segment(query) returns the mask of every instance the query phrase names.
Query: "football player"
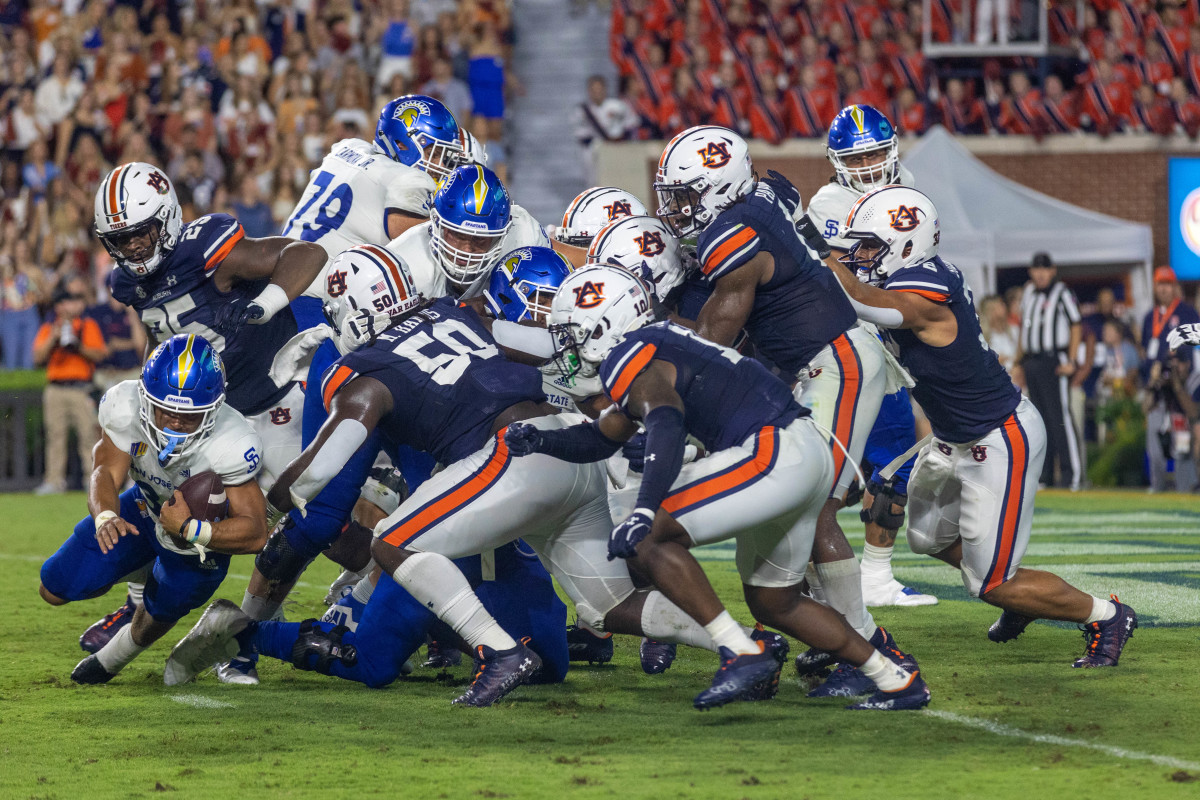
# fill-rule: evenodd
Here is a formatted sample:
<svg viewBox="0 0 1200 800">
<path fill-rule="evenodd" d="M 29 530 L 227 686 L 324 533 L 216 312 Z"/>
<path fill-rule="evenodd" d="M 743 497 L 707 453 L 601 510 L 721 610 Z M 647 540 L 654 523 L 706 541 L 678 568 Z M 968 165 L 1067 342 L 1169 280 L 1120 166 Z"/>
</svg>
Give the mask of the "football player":
<svg viewBox="0 0 1200 800">
<path fill-rule="evenodd" d="M 987 634 L 996 643 L 1016 639 L 1033 620 L 1043 618 L 1083 624 L 1088 646 L 1073 667 L 1113 667 L 1137 625 L 1137 614 L 1127 605 L 1083 593 L 1052 573 L 1020 567 L 1031 532 L 1037 486 L 1045 453 L 1045 429 L 1038 411 L 1015 387 L 982 336 L 972 298 L 959 270 L 937 257 L 939 233 L 937 210 L 927 196 L 912 188 L 891 186 L 867 193 L 850 214 L 842 237 L 854 243 L 835 271 L 860 316 L 884 328 L 901 361 L 917 382 L 912 392 L 933 425 L 932 439 L 921 449 L 909 481 L 910 517 L 906 536 L 913 551 L 934 556 L 960 570 L 967 592 L 1003 610 Z"/>
<path fill-rule="evenodd" d="M 550 455 L 571 464 L 606 460 L 644 424 L 647 431 L 643 475 L 634 510 L 610 532 L 608 558 L 635 558 L 660 590 L 704 627 L 720 649 L 721 664 L 710 687 L 695 698 L 695 707 L 705 709 L 744 699 L 758 699 L 765 687 L 776 686 L 788 646 L 784 637 L 760 629 L 748 635 L 727 613 L 689 548 L 732 538 L 737 541 L 737 565 L 751 613 L 760 620 L 861 668 L 874 695 L 853 708 L 910 709 L 926 706 L 930 697 L 914 660 L 889 644 L 886 658 L 836 612 L 804 596 L 800 590 L 819 518 L 836 475 L 827 440 L 787 387 L 758 363 L 669 322 L 651 324 L 650 297 L 642 282 L 619 266 L 597 265 L 572 273 L 555 295 L 550 329 L 559 347 L 555 357 L 564 373 L 598 374 L 613 406 L 597 420 L 566 427 L 513 422 L 504 438 L 513 456 Z M 699 437 L 711 455 L 687 465 L 682 464 L 687 434 Z"/>
<path fill-rule="evenodd" d="M 642 216 L 648 213 L 641 201 L 625 190 L 614 187 L 593 187 L 582 192 L 573 199 L 564 214 L 561 223 L 554 232 L 553 238 L 559 242 L 586 249 L 600 231 L 611 222 L 631 216 Z"/>
<path fill-rule="evenodd" d="M 826 599 L 862 635 L 881 647 L 889 634 L 877 627 L 863 601 L 859 563 L 835 517 L 855 473 L 888 382 L 886 359 L 877 335 L 857 325 L 856 314 L 835 279 L 801 237 L 793 222 L 801 216 L 801 199 L 795 188 L 776 172 L 761 180 L 755 178 L 745 139 L 732 131 L 712 125 L 694 127 L 676 136 L 662 153 L 654 185 L 660 204 L 657 214 L 677 237 L 696 235 L 699 269 L 713 289 L 696 318 L 695 328 L 701 336 L 720 345 L 731 346 L 744 330 L 757 351 L 794 382 L 795 399 L 812 411 L 814 422 L 828 433 L 837 477 L 818 521 L 812 557 Z M 820 671 L 833 659 L 828 653 L 806 653 L 797 658 L 797 667 L 806 674 Z M 840 694 L 840 687 L 833 683 L 816 691 Z"/>
<path fill-rule="evenodd" d="M 198 334 L 175 335 L 157 347 L 143 366 L 140 379 L 121 382 L 105 393 L 97 412 L 102 435 L 94 450 L 95 466 L 88 489 L 88 516 L 77 524 L 72 535 L 42 566 L 39 593 L 46 602 L 56 606 L 103 595 L 116 582 L 136 573 L 145 586 L 130 624 L 120 627 L 103 646 L 76 665 L 71 677 L 77 683 L 106 683 L 189 612 L 205 604 L 227 574 L 231 554 L 259 552 L 266 538 L 266 504 L 255 478 L 262 465 L 262 440 L 243 416 L 227 403 L 225 372 L 218 351 Z M 216 522 L 196 521 L 177 487 L 187 478 L 210 470 L 221 478 L 229 505 L 228 517 Z M 135 485 L 125 492 L 119 490 L 131 476 Z"/>
<path fill-rule="evenodd" d="M 902 387 L 898 392 L 885 396 L 866 444 L 865 456 L 874 469 L 865 488 L 861 515 L 866 527 L 862 567 L 862 590 L 867 606 L 913 606 L 937 604 L 937 598 L 901 584 L 893 575 L 891 563 L 897 533 L 903 522 L 907 479 L 912 467 L 912 459 L 904 463 L 890 480 L 884 478 L 880 471 L 916 443 L 915 422 L 907 389 Z M 806 214 L 830 252 L 825 258 L 840 258 L 852 244 L 841 237 L 839 229 L 855 203 L 865 192 L 890 184 L 915 186 L 915 178 L 898 160 L 898 141 L 894 127 L 885 115 L 868 105 L 852 105 L 841 110 L 830 125 L 826 154 L 836 173 L 810 200 Z"/>
</svg>

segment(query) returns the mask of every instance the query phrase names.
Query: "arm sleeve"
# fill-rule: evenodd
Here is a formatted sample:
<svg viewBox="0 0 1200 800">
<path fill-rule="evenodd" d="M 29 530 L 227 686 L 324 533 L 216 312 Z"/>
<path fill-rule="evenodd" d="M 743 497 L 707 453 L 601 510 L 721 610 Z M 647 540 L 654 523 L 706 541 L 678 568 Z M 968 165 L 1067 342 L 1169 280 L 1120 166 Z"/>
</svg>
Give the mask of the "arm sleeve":
<svg viewBox="0 0 1200 800">
<path fill-rule="evenodd" d="M 644 421 L 647 433 L 643 476 L 636 507 L 657 510 L 667 496 L 682 466 L 686 440 L 683 412 L 671 406 L 659 406 L 648 413 Z"/>
<path fill-rule="evenodd" d="M 539 358 L 550 359 L 554 354 L 554 340 L 546 329 L 529 325 L 524 325 L 504 320 L 496 320 L 492 326 L 492 335 L 497 344 L 508 349 L 519 351 Z"/>
<path fill-rule="evenodd" d="M 609 439 L 600 431 L 598 420 L 555 430 L 541 431 L 542 446 L 537 451 L 558 459 L 573 463 L 590 463 L 606 460 L 619 450 L 622 443 Z"/>
</svg>

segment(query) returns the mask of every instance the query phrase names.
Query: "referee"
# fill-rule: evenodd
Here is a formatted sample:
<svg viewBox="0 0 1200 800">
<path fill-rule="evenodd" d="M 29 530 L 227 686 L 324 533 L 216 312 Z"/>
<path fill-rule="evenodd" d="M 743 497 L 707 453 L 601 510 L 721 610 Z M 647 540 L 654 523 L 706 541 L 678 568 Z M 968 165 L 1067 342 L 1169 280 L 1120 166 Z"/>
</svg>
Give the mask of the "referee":
<svg viewBox="0 0 1200 800">
<path fill-rule="evenodd" d="M 1045 486 L 1054 486 L 1054 466 L 1058 463 L 1061 480 L 1059 486 L 1078 491 L 1082 468 L 1079 443 L 1069 401 L 1070 380 L 1078 368 L 1074 360 L 1082 338 L 1081 316 L 1074 295 L 1065 284 L 1057 280 L 1055 266 L 1048 253 L 1040 252 L 1034 255 L 1029 271 L 1030 281 L 1025 286 L 1021 307 L 1021 328 L 1016 361 L 1021 367 L 1028 396 L 1043 417 L 1047 432 L 1047 452 L 1040 481 Z"/>
</svg>

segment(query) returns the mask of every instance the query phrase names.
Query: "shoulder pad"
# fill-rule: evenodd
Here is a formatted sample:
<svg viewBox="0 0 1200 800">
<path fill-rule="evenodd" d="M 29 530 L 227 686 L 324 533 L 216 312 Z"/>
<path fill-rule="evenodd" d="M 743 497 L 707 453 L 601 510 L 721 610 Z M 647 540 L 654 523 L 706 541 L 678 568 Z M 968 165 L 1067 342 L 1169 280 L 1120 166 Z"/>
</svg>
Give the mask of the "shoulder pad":
<svg viewBox="0 0 1200 800">
<path fill-rule="evenodd" d="M 657 341 L 661 335 L 661 328 L 657 333 L 649 328 L 643 328 L 625 335 L 619 343 L 610 351 L 600 366 L 600 377 L 606 392 L 613 401 L 619 405 L 623 405 L 633 381 L 650 364 L 658 348 Z"/>
</svg>

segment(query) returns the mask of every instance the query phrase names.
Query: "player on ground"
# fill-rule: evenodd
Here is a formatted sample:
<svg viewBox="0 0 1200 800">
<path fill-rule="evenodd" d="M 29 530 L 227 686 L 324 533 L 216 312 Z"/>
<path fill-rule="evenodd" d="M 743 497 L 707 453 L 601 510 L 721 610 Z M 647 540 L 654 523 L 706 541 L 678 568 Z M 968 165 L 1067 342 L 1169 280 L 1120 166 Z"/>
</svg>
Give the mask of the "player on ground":
<svg viewBox="0 0 1200 800">
<path fill-rule="evenodd" d="M 53 606 L 102 595 L 123 578 L 139 572 L 146 586 L 129 625 L 121 626 L 102 647 L 79 663 L 71 674 L 76 683 L 106 683 L 190 611 L 205 604 L 225 577 L 232 554 L 258 552 L 266 538 L 264 498 L 255 480 L 261 464 L 261 440 L 242 415 L 225 403 L 225 375 L 219 354 L 199 335 L 176 335 L 158 346 L 144 366 L 140 380 L 125 381 L 111 388 L 102 398 L 97 416 L 103 433 L 94 450 L 95 466 L 88 489 L 88 516 L 75 526 L 74 533 L 42 567 L 39 594 Z M 218 522 L 196 522 L 177 487 L 188 477 L 208 471 L 217 472 L 225 486 L 230 516 Z M 132 476 L 136 486 L 122 493 L 119 489 Z"/>
<path fill-rule="evenodd" d="M 553 239 L 575 247 L 587 249 L 601 229 L 616 220 L 631 216 L 640 216 L 648 213 L 641 201 L 625 190 L 614 187 L 593 187 L 582 192 L 574 198 L 564 213 L 561 223 L 554 232 Z"/>
<path fill-rule="evenodd" d="M 930 199 L 915 189 L 893 185 L 866 194 L 849 215 L 844 236 L 855 244 L 834 270 L 862 317 L 884 328 L 902 363 L 917 381 L 913 391 L 933 426 L 933 439 L 921 449 L 909 482 L 910 518 L 907 533 L 912 551 L 932 555 L 960 569 L 968 593 L 1004 610 L 987 635 L 997 643 L 1016 638 L 1035 618 L 1078 622 L 1084 626 L 1087 649 L 1073 667 L 1116 666 L 1122 649 L 1137 625 L 1137 616 L 1130 606 L 1081 593 L 1053 573 L 1020 567 L 1030 536 L 1037 485 L 1045 452 L 1045 428 L 1035 407 L 1019 393 L 982 336 L 972 299 L 960 272 L 936 256 L 939 234 L 937 211 Z"/>
<path fill-rule="evenodd" d="M 773 633 L 753 638 L 734 622 L 718 598 L 689 548 L 732 538 L 737 540 L 737 564 L 750 610 L 757 619 L 862 667 L 879 688 L 873 697 L 853 708 L 914 709 L 928 704 L 929 693 L 912 658 L 890 649 L 892 661 L 876 650 L 836 612 L 803 596 L 799 588 L 808 564 L 816 525 L 835 475 L 827 441 L 786 386 L 756 362 L 671 323 L 651 324 L 650 296 L 639 280 L 621 268 L 601 265 L 574 272 L 555 295 L 550 329 L 559 347 L 555 357 L 564 373 L 599 374 L 613 407 L 595 421 L 551 429 L 524 423 L 510 424 L 505 438 L 512 455 L 548 454 L 571 464 L 607 459 L 636 432 L 639 420 L 647 429 L 645 467 L 635 510 L 610 532 L 608 558 L 634 558 L 666 595 L 703 625 L 720 649 L 721 665 L 710 687 L 695 698 L 696 708 L 705 709 L 756 696 L 765 684 L 777 683 L 787 642 Z M 689 465 L 682 465 L 686 434 L 698 437 L 712 454 Z"/>
<path fill-rule="evenodd" d="M 862 561 L 862 590 L 867 606 L 913 606 L 937 604 L 937 598 L 901 584 L 893 575 L 891 563 L 897 531 L 903 525 L 907 478 L 913 464 L 911 459 L 902 466 L 891 481 L 884 480 L 881 470 L 916 443 L 915 425 L 908 390 L 904 388 L 884 398 L 864 452 L 874 470 L 868 479 L 861 510 L 867 533 Z M 825 259 L 842 257 L 852 245 L 838 231 L 856 201 L 866 192 L 891 184 L 915 186 L 914 176 L 898 161 L 898 140 L 894 127 L 885 115 L 868 105 L 853 105 L 842 109 L 832 122 L 827 140 L 827 156 L 836 174 L 811 197 L 806 214 L 831 252 Z"/>
<path fill-rule="evenodd" d="M 859 563 L 835 517 L 853 477 L 888 382 L 882 345 L 876 335 L 858 325 L 854 311 L 837 282 L 797 232 L 793 220 L 800 216 L 801 197 L 792 185 L 774 172 L 761 181 L 755 178 L 745 140 L 732 131 L 716 126 L 698 126 L 676 136 L 662 153 L 654 186 L 661 205 L 656 213 L 677 236 L 697 235 L 697 253 L 702 273 L 713 288 L 696 320 L 696 329 L 705 339 L 730 347 L 745 329 L 756 350 L 788 378 L 795 377 L 795 399 L 811 410 L 816 424 L 828 432 L 837 476 L 819 520 L 811 557 L 828 601 L 862 635 L 881 648 L 888 634 L 876 626 L 863 601 Z M 796 663 L 805 671 L 817 671 L 832 659 L 828 654 L 814 654 L 811 664 L 803 653 Z"/>
</svg>

